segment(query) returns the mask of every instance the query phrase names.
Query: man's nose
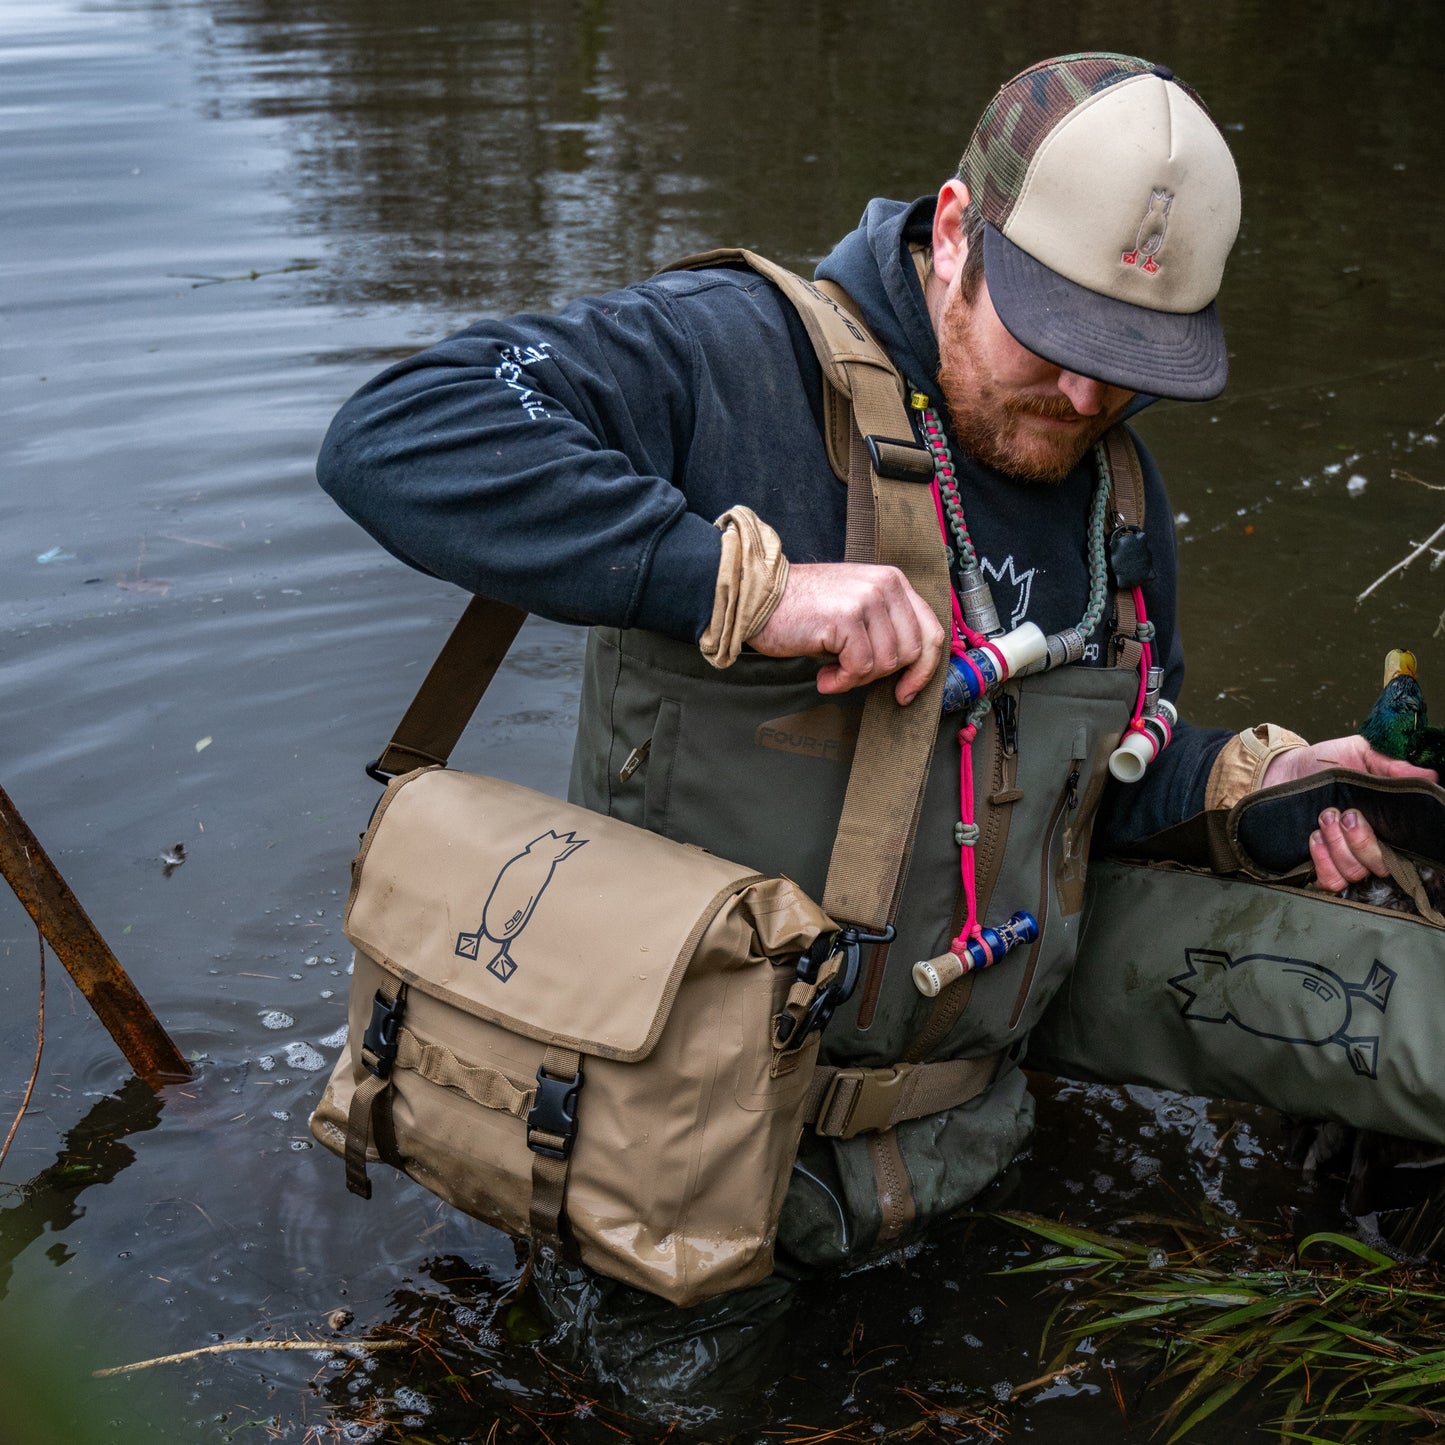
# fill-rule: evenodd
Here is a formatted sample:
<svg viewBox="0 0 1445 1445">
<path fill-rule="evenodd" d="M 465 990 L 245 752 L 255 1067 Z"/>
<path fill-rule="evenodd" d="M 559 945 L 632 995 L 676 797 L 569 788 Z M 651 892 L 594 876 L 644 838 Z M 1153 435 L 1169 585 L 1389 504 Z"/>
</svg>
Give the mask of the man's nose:
<svg viewBox="0 0 1445 1445">
<path fill-rule="evenodd" d="M 1105 383 L 1070 371 L 1060 371 L 1057 387 L 1070 401 L 1077 413 L 1083 416 L 1098 415 L 1103 408 L 1108 387 Z"/>
</svg>

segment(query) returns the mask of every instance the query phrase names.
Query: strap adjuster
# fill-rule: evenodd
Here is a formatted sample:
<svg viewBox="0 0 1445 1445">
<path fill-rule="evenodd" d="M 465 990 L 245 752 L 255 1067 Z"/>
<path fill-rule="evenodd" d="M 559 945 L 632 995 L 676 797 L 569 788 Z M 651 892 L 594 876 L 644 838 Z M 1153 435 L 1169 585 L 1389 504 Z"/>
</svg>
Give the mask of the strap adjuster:
<svg viewBox="0 0 1445 1445">
<path fill-rule="evenodd" d="M 823 1136 L 850 1139 L 861 1133 L 878 1131 L 889 1127 L 894 1120 L 904 1086 L 916 1066 L 907 1062 L 875 1069 L 859 1066 L 840 1069 L 829 1082 L 819 1106 L 815 1131 Z M 840 1117 L 832 1117 L 836 1108 Z"/>
<path fill-rule="evenodd" d="M 934 476 L 934 463 L 931 451 L 911 438 L 905 439 L 890 438 L 870 434 L 863 437 L 873 470 L 880 478 L 891 481 L 930 484 Z"/>
<path fill-rule="evenodd" d="M 577 1096 L 583 1082 L 580 1067 L 571 1078 L 552 1078 L 540 1065 L 536 1074 L 537 1085 L 534 1102 L 527 1116 L 526 1124 L 528 1149 L 554 1159 L 565 1159 L 570 1156 L 577 1132 L 576 1108 Z"/>
</svg>

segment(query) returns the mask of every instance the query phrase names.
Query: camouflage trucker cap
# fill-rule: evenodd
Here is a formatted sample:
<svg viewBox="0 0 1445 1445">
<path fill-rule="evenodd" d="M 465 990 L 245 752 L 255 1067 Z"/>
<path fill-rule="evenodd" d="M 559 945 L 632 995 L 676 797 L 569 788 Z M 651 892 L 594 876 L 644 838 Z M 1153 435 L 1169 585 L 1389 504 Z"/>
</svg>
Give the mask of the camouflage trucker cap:
<svg viewBox="0 0 1445 1445">
<path fill-rule="evenodd" d="M 1223 136 L 1196 94 L 1167 68 L 1133 56 L 1091 51 L 1043 61 L 1005 83 L 984 112 L 958 170 L 984 215 L 984 271 L 993 305 L 1006 328 L 1027 349 L 1068 370 L 1154 396 L 1201 400 L 1219 394 L 1227 377 L 1227 355 L 1215 300 L 1240 219 L 1238 174 Z"/>
</svg>

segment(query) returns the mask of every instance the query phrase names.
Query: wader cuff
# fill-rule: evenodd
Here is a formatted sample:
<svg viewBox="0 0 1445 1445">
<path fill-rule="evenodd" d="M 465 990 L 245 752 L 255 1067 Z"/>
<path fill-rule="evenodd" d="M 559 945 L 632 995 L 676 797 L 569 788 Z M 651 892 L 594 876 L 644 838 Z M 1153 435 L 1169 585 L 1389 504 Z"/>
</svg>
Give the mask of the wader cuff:
<svg viewBox="0 0 1445 1445">
<path fill-rule="evenodd" d="M 735 506 L 718 518 L 714 525 L 724 534 L 712 617 L 698 644 L 705 658 L 717 668 L 728 668 L 737 659 L 746 640 L 760 631 L 770 618 L 782 596 L 789 571 L 777 533 L 745 506 Z"/>
<path fill-rule="evenodd" d="M 1266 770 L 1275 757 L 1288 750 L 1308 746 L 1306 740 L 1288 730 L 1273 724 L 1263 724 L 1245 730 L 1227 742 L 1215 760 L 1206 786 L 1205 809 L 1224 809 L 1232 807 L 1243 797 L 1261 787 Z"/>
</svg>

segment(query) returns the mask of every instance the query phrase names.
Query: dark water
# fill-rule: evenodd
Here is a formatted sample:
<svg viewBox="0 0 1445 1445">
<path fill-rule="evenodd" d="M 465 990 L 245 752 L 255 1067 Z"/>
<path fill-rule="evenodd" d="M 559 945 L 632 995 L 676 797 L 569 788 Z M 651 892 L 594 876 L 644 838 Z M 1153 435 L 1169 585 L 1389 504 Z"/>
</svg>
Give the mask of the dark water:
<svg viewBox="0 0 1445 1445">
<path fill-rule="evenodd" d="M 1354 596 L 1445 519 L 1439 449 L 1445 410 L 1439 69 L 1445 11 L 1427 3 L 1063 5 L 716 4 L 310 0 L 3 0 L 0 10 L 0 777 L 198 1073 L 156 1105 L 51 960 L 41 1082 L 7 1162 L 0 1205 L 0 1334 L 29 1337 L 47 1320 L 69 1332 L 47 1357 L 88 1368 L 228 1341 L 325 1334 L 330 1310 L 354 1314 L 345 1336 L 409 1329 L 436 1347 L 362 1360 L 293 1353 L 215 1355 L 84 1388 L 107 1437 L 143 1440 L 653 1438 L 663 1427 L 629 1422 L 641 1404 L 597 1397 L 522 1297 L 503 1298 L 518 1269 L 510 1242 L 383 1178 L 370 1205 L 344 1193 L 339 1162 L 311 1147 L 305 1120 L 340 1044 L 348 954 L 339 919 L 348 857 L 375 795 L 359 768 L 388 733 L 462 599 L 386 558 L 314 489 L 313 453 L 338 402 L 382 365 L 482 313 L 544 306 L 638 277 L 676 254 L 740 243 L 804 268 L 854 222 L 870 194 L 918 195 L 953 169 L 971 119 L 1000 81 L 1039 55 L 1087 46 L 1133 50 L 1166 61 L 1202 90 L 1227 128 L 1245 180 L 1245 223 L 1222 301 L 1235 367 L 1224 402 L 1159 408 L 1144 423 L 1180 512 L 1192 716 L 1226 726 L 1273 718 L 1319 737 L 1350 728 L 1369 702 L 1388 646 L 1413 646 L 1425 680 L 1445 678 L 1444 589 L 1423 561 L 1357 608 Z M 991 1276 L 1019 1247 L 995 1225 L 973 1224 L 850 1278 L 810 1287 L 770 1375 L 730 1417 L 690 1428 L 703 1439 L 871 1439 L 931 1417 L 919 1439 L 971 1438 L 964 1421 L 1039 1372 L 1038 1335 L 1060 1295 Z M 1007 1202 L 1102 1226 L 1132 1211 L 1285 1220 L 1297 1206 L 1332 1213 L 1286 1169 L 1268 1117 L 1135 1091 L 1055 1091 Z M 533 623 L 457 760 L 560 792 L 573 722 L 578 636 Z M 36 937 L 7 893 L 0 908 L 0 1127 L 18 1105 L 35 1039 Z M 1095 1371 L 998 1416 L 1016 1436 L 1138 1440 Z M 0 1364 L 0 1395 L 45 1394 L 43 1378 Z M 167 875 L 160 856 L 179 840 L 187 861 Z"/>
</svg>

